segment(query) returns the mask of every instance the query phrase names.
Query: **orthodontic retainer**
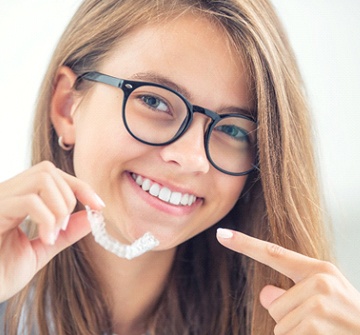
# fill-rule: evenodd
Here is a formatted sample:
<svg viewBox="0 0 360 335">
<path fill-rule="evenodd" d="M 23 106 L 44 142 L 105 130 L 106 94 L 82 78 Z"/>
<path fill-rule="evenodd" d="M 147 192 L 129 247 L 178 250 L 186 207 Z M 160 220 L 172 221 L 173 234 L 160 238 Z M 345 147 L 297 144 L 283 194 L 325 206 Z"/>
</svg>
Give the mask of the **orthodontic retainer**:
<svg viewBox="0 0 360 335">
<path fill-rule="evenodd" d="M 128 245 L 121 243 L 107 233 L 105 226 L 104 218 L 101 212 L 94 210 L 87 206 L 85 206 L 87 213 L 87 217 L 90 223 L 92 233 L 96 242 L 101 246 L 108 251 L 113 253 L 119 257 L 124 258 L 130 260 L 141 255 L 146 252 L 149 251 L 159 245 L 159 241 L 149 232 L 146 233 L 141 237 L 135 241 L 130 245 Z"/>
</svg>

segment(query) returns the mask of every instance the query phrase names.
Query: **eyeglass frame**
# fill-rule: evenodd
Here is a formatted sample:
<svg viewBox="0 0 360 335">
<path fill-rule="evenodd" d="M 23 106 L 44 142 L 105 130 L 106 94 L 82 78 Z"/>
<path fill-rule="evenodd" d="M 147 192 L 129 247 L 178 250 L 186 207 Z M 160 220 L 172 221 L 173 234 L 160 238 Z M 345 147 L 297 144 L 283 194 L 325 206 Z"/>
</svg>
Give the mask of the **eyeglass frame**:
<svg viewBox="0 0 360 335">
<path fill-rule="evenodd" d="M 252 122 L 257 126 L 257 121 L 252 117 L 238 113 L 224 114 L 219 114 L 203 107 L 190 103 L 182 94 L 167 86 L 152 82 L 128 80 L 115 77 L 95 71 L 89 71 L 83 73 L 77 77 L 74 86 L 76 88 L 81 80 L 87 80 L 104 84 L 119 88 L 123 91 L 124 95 L 122 106 L 122 116 L 125 127 L 129 134 L 135 139 L 142 143 L 153 146 L 164 146 L 172 143 L 179 139 L 186 132 L 193 120 L 194 113 L 199 113 L 209 117 L 211 121 L 206 130 L 204 136 L 204 144 L 206 156 L 213 167 L 222 172 L 228 175 L 237 176 L 243 176 L 249 174 L 258 168 L 257 159 L 256 157 L 251 169 L 243 172 L 231 172 L 223 169 L 216 164 L 211 157 L 209 150 L 210 135 L 217 124 L 220 120 L 231 117 L 238 117 Z M 173 138 L 168 141 L 161 143 L 154 143 L 143 140 L 134 134 L 128 125 L 125 112 L 127 100 L 133 91 L 142 86 L 151 86 L 160 88 L 171 92 L 180 98 L 185 104 L 187 108 L 188 115 Z"/>
</svg>

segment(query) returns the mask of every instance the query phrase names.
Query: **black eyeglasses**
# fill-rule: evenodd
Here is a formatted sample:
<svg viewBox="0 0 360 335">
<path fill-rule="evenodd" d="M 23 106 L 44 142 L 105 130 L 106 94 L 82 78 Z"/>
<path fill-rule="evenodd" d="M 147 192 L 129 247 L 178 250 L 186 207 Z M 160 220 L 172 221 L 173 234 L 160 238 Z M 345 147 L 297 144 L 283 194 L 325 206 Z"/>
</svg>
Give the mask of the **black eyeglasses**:
<svg viewBox="0 0 360 335">
<path fill-rule="evenodd" d="M 183 135 L 189 127 L 193 119 L 194 113 L 200 113 L 211 119 L 204 136 L 205 150 L 208 159 L 215 168 L 224 173 L 235 176 L 246 175 L 256 168 L 256 134 L 257 124 L 255 120 L 245 115 L 232 113 L 226 114 L 219 114 L 199 106 L 193 105 L 181 94 L 170 88 L 156 83 L 126 80 L 117 78 L 97 72 L 86 72 L 78 77 L 76 83 L 82 80 L 104 83 L 121 89 L 124 94 L 122 109 L 123 122 L 129 134 L 139 141 L 148 145 L 161 146 L 169 144 L 175 141 Z"/>
</svg>

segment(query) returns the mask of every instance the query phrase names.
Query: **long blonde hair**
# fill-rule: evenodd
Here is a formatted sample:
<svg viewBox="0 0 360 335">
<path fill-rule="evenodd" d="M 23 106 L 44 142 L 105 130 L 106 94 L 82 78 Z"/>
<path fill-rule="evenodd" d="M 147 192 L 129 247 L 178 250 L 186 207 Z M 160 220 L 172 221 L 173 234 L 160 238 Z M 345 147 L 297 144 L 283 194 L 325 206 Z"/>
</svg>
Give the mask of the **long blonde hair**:
<svg viewBox="0 0 360 335">
<path fill-rule="evenodd" d="M 250 176 L 242 196 L 231 212 L 218 224 L 179 246 L 169 280 L 149 320 L 149 327 L 156 335 L 181 334 L 221 335 L 230 334 L 273 334 L 274 323 L 258 301 L 258 294 L 264 285 L 272 284 L 287 288 L 293 285 L 288 279 L 271 269 L 221 247 L 214 238 L 216 227 L 220 225 L 235 228 L 262 239 L 274 242 L 312 257 L 328 259 L 328 252 L 322 221 L 322 217 L 312 145 L 311 125 L 302 83 L 294 57 L 284 32 L 270 3 L 266 0 L 85 0 L 71 21 L 59 42 L 42 85 L 38 101 L 33 140 L 33 164 L 47 159 L 68 173 L 73 174 L 72 153 L 63 151 L 57 146 L 57 136 L 51 123 L 49 113 L 55 75 L 61 65 L 69 66 L 76 74 L 95 69 L 124 37 L 137 26 L 159 22 L 190 12 L 202 16 L 222 28 L 240 61 L 244 61 L 250 75 L 258 125 L 258 149 L 259 169 Z M 38 334 L 112 334 L 111 309 L 98 284 L 96 275 L 79 242 L 56 256 L 12 302 L 8 309 L 7 334 L 16 334 L 21 321 L 32 322 Z M 31 310 L 24 307 L 31 298 Z"/>
</svg>

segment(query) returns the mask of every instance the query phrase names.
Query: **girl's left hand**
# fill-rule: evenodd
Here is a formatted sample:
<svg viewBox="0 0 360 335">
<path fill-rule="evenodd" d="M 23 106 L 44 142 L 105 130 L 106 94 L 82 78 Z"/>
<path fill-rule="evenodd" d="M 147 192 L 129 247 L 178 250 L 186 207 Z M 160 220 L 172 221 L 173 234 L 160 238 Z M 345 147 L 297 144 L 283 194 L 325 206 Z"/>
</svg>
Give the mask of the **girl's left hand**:
<svg viewBox="0 0 360 335">
<path fill-rule="evenodd" d="M 218 229 L 217 236 L 219 242 L 228 248 L 250 257 L 272 268 L 293 280 L 295 285 L 287 291 L 271 285 L 264 287 L 260 294 L 260 302 L 268 311 L 277 324 L 274 330 L 274 334 L 279 335 L 285 334 L 290 335 L 309 335 L 324 334 L 328 335 L 351 334 L 360 334 L 360 294 L 348 281 L 334 265 L 328 262 L 313 259 L 271 243 L 260 240 L 232 230 L 224 229 Z"/>
</svg>

